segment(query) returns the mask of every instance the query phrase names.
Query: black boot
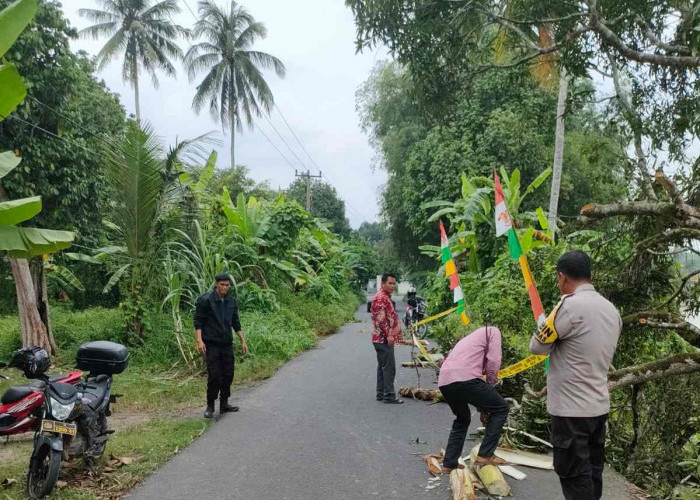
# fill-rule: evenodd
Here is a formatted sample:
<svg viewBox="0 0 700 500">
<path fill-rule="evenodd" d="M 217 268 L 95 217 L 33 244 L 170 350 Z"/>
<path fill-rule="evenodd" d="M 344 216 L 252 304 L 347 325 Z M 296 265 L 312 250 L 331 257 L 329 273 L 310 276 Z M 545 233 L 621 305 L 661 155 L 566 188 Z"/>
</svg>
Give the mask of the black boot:
<svg viewBox="0 0 700 500">
<path fill-rule="evenodd" d="M 214 417 L 214 415 L 215 409 L 213 404 L 208 404 L 204 413 L 204 418 L 210 419 Z"/>
<path fill-rule="evenodd" d="M 229 405 L 228 400 L 221 399 L 220 404 L 220 412 L 221 414 L 231 412 L 238 412 L 240 407 Z"/>
</svg>

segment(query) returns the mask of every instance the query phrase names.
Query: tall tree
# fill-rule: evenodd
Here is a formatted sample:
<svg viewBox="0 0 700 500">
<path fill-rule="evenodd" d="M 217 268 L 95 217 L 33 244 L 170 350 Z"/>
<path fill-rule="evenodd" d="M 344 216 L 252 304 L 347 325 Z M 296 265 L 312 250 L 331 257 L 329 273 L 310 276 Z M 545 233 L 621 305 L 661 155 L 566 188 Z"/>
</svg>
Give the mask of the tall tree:
<svg viewBox="0 0 700 500">
<path fill-rule="evenodd" d="M 346 217 L 345 202 L 339 197 L 335 188 L 331 185 L 317 180 L 312 182 L 310 187 L 311 191 L 311 215 L 328 220 L 332 225 L 333 232 L 341 236 L 348 237 L 351 231 L 348 219 Z M 291 184 L 287 191 L 288 196 L 304 206 L 306 198 L 306 182 L 302 177 Z"/>
<path fill-rule="evenodd" d="M 42 293 L 45 297 L 45 281 L 43 290 L 39 290 L 33 280 L 26 257 L 46 254 L 63 249 L 71 245 L 74 238 L 74 233 L 22 227 L 17 225 L 30 219 L 40 212 L 42 208 L 41 198 L 37 196 L 10 201 L 4 188 L 0 182 L 0 251 L 7 251 L 15 282 L 23 345 L 30 345 L 43 347 L 51 353 L 55 346 L 48 325 L 48 301 L 41 302 Z M 0 57 L 4 56 L 15 40 L 34 17 L 37 10 L 37 0 L 18 0 L 0 11 L 0 31 L 3 35 L 0 45 Z M 4 120 L 26 97 L 26 88 L 15 66 L 4 61 L 0 66 L 0 88 L 4 89 L 0 96 L 0 121 Z M 12 152 L 0 153 L 0 180 L 17 167 L 21 160 Z M 38 308 L 41 303 L 43 311 Z"/>
<path fill-rule="evenodd" d="M 272 55 L 251 49 L 255 41 L 266 37 L 267 31 L 264 25 L 256 20 L 246 9 L 232 0 L 227 10 L 220 7 L 211 0 L 205 0 L 199 3 L 199 18 L 192 33 L 195 38 L 203 37 L 206 41 L 193 45 L 185 55 L 185 64 L 188 69 L 190 80 L 194 80 L 199 73 L 206 71 L 206 75 L 199 84 L 193 102 L 193 108 L 199 113 L 204 106 L 208 105 L 212 118 L 219 121 L 230 130 L 231 169 L 235 166 L 235 128 L 242 132 L 244 120 L 251 128 L 253 124 L 253 115 L 262 116 L 262 111 L 269 112 L 274 103 L 273 94 L 262 74 L 262 69 L 272 69 L 280 77 L 284 77 L 286 70 L 282 62 Z"/>
<path fill-rule="evenodd" d="M 91 36 L 95 39 L 105 36 L 111 36 L 98 54 L 97 59 L 100 69 L 119 56 L 123 54 L 122 78 L 134 87 L 136 116 L 140 121 L 139 80 L 139 72 L 142 68 L 151 76 L 154 86 L 158 86 L 156 70 L 160 69 L 170 76 L 174 76 L 176 71 L 170 59 L 182 59 L 183 52 L 174 41 L 179 36 L 187 36 L 187 30 L 171 21 L 171 17 L 181 11 L 176 0 L 164 0 L 155 4 L 148 0 L 97 0 L 104 10 L 88 9 L 80 9 L 79 14 L 97 23 L 82 30 L 80 35 Z"/>
</svg>

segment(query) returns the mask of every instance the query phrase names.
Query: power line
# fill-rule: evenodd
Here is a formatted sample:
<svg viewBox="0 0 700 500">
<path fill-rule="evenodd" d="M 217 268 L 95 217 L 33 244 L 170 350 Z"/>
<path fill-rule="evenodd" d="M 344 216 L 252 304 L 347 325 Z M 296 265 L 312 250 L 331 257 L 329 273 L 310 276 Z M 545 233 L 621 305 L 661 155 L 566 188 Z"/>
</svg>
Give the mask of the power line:
<svg viewBox="0 0 700 500">
<path fill-rule="evenodd" d="M 320 168 L 313 159 L 297 135 L 293 130 L 290 124 L 286 119 L 278 105 L 275 103 L 275 107 L 282 118 L 285 124 L 289 130 L 301 147 L 311 162 L 320 172 Z M 348 201 L 344 200 L 345 204 L 353 211 L 358 215 L 359 215 L 361 219 L 369 224 L 369 222 L 360 211 L 356 208 Z M 326 178 L 334 184 L 339 185 L 332 180 L 328 174 L 326 168 Z"/>
<path fill-rule="evenodd" d="M 26 96 L 30 99 L 54 113 L 87 133 L 103 142 L 109 146 L 119 150 L 119 144 L 113 143 L 105 138 L 81 125 L 65 115 L 55 109 L 32 96 Z M 131 159 L 138 159 L 132 156 Z M 127 156 L 130 156 L 129 154 L 123 153 Z"/>
<path fill-rule="evenodd" d="M 5 118 L 9 118 L 20 122 L 42 132 L 43 133 L 53 138 L 65 142 L 66 144 L 70 144 L 67 139 L 56 134 L 38 125 L 34 124 L 15 115 L 11 113 L 11 115 L 2 117 Z M 103 154 L 95 152 L 80 144 L 76 142 L 75 144 L 89 154 L 99 156 L 108 161 L 112 160 Z M 124 165 L 127 169 L 126 165 Z"/>
<path fill-rule="evenodd" d="M 277 147 L 271 140 L 262 130 L 257 124 L 254 124 L 256 129 L 259 131 L 275 150 L 279 153 L 289 166 L 295 173 L 296 175 L 296 170 L 297 170 L 291 162 Z"/>
<path fill-rule="evenodd" d="M 277 104 L 275 103 L 274 105 L 284 122 L 311 162 L 320 172 L 320 169 L 308 152 L 285 118 Z M 294 170 L 296 176 L 296 170 L 292 163 L 262 130 L 256 123 L 255 127 L 281 156 L 290 167 L 290 168 Z M 308 171 L 304 163 L 297 155 L 279 132 L 267 115 L 263 114 L 266 119 L 275 132 L 297 160 Z M 351 204 L 345 200 L 343 201 L 363 220 L 368 223 L 370 222 Z M 183 0 L 187 8 L 195 19 L 198 20 L 198 18 L 190 7 L 186 0 Z"/>
<path fill-rule="evenodd" d="M 183 0 L 184 3 L 189 11 L 196 20 L 198 20 L 198 19 L 196 15 L 189 5 L 187 1 L 188 0 Z"/>
<path fill-rule="evenodd" d="M 320 171 L 320 167 L 315 163 L 313 159 L 308 152 L 301 141 L 291 127 L 285 117 L 276 103 L 274 103 L 274 107 L 278 112 L 285 124 L 300 146 L 313 165 Z"/>
<path fill-rule="evenodd" d="M 301 165 L 304 170 L 309 170 L 307 166 L 304 163 L 289 145 L 284 138 L 280 133 L 267 115 L 263 113 L 264 118 L 265 118 L 277 135 L 280 138 L 287 148 L 297 160 Z"/>
</svg>

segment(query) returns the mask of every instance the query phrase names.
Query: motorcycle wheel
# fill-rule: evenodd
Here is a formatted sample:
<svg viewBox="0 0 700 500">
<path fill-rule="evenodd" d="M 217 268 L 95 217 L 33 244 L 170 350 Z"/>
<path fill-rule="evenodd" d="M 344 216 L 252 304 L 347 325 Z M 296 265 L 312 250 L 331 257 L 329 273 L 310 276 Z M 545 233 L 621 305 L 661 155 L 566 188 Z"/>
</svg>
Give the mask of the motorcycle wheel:
<svg viewBox="0 0 700 500">
<path fill-rule="evenodd" d="M 30 461 L 30 465 L 27 477 L 27 494 L 29 499 L 33 500 L 41 498 L 49 494 L 55 487 L 59 474 L 61 458 L 61 453 L 54 451 L 49 445 L 43 445 L 39 450 L 35 457 Z"/>
<path fill-rule="evenodd" d="M 425 339 L 427 335 L 428 330 L 427 325 L 423 324 L 415 328 L 416 332 L 416 336 L 420 339 Z"/>
</svg>

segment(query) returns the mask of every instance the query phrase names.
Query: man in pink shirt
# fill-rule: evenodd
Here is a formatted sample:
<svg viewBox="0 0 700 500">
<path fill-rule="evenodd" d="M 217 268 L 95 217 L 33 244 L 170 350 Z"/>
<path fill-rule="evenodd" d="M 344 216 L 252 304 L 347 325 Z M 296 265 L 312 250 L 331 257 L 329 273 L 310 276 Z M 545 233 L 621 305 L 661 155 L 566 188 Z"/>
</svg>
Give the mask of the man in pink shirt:
<svg viewBox="0 0 700 500">
<path fill-rule="evenodd" d="M 477 463 L 482 465 L 491 464 L 496 465 L 506 463 L 494 455 L 508 414 L 508 406 L 505 400 L 493 387 L 497 384 L 502 355 L 501 348 L 501 332 L 497 327 L 486 326 L 478 329 L 459 341 L 445 359 L 440 369 L 438 384 L 440 390 L 455 416 L 445 453 L 442 472 L 447 473 L 459 467 L 458 460 L 462 452 L 471 420 L 469 404 L 489 415 L 486 425 L 486 434 L 482 442 L 477 458 Z"/>
</svg>

